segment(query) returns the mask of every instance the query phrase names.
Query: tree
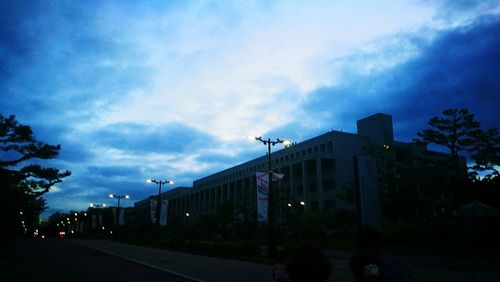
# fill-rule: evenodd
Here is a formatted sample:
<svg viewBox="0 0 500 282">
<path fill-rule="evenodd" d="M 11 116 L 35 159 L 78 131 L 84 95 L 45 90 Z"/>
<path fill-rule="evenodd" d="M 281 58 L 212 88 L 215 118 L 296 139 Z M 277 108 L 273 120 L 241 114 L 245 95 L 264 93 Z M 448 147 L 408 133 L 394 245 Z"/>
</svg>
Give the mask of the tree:
<svg viewBox="0 0 500 282">
<path fill-rule="evenodd" d="M 486 131 L 480 130 L 475 131 L 473 135 L 474 141 L 472 148 L 470 150 L 471 158 L 475 163 L 471 168 L 474 170 L 483 172 L 486 171 L 491 172 L 485 176 L 488 179 L 496 178 L 500 177 L 500 174 L 498 168 L 500 165 L 500 135 L 499 137 L 496 129 L 490 129 Z"/>
<path fill-rule="evenodd" d="M 429 143 L 440 145 L 448 148 L 451 158 L 452 165 L 457 169 L 460 167 L 460 162 L 459 153 L 468 150 L 474 142 L 473 136 L 479 129 L 479 122 L 475 121 L 475 115 L 470 113 L 467 109 L 445 109 L 442 113 L 445 117 L 434 117 L 429 120 L 428 123 L 431 127 L 430 129 L 426 129 L 416 134 L 422 139 L 415 139 L 418 143 L 431 144 Z"/>
<path fill-rule="evenodd" d="M 48 168 L 44 167 L 39 164 L 31 164 L 23 165 L 26 161 L 36 159 L 46 160 L 58 157 L 61 145 L 50 145 L 39 141 L 34 137 L 33 132 L 30 126 L 19 124 L 14 115 L 7 117 L 0 115 L 0 150 L 4 152 L 0 160 L 0 180 L 3 195 L 9 200 L 7 204 L 1 205 L 2 209 L 2 215 L 5 215 L 7 219 L 7 226 L 12 232 L 23 220 L 26 225 L 32 223 L 35 219 L 45 207 L 45 200 L 40 196 L 49 191 L 52 186 L 71 174 L 68 170 L 61 172 L 56 168 Z"/>
</svg>

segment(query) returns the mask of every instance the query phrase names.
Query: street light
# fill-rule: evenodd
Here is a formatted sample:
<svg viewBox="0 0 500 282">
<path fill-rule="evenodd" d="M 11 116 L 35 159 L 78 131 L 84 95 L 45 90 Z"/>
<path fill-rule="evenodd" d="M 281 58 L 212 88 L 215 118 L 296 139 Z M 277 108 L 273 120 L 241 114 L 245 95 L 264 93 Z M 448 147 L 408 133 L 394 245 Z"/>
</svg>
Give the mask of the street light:
<svg viewBox="0 0 500 282">
<path fill-rule="evenodd" d="M 123 199 L 129 199 L 129 195 L 119 195 L 109 194 L 109 197 L 112 198 L 116 198 L 118 200 L 117 205 L 117 215 L 115 217 L 115 224 L 119 225 L 120 215 L 120 200 Z"/>
<path fill-rule="evenodd" d="M 157 229 L 157 234 L 156 232 L 157 240 L 159 237 L 160 215 L 161 211 L 161 191 L 162 185 L 168 184 L 172 184 L 175 182 L 171 180 L 164 180 L 164 181 L 152 179 L 148 179 L 147 182 L 150 183 L 154 183 L 158 185 L 158 190 L 157 203 L 155 215 L 155 225 Z"/>
<path fill-rule="evenodd" d="M 287 140 L 283 140 L 278 138 L 274 141 L 269 138 L 267 140 L 260 137 L 249 137 L 249 139 L 261 141 L 265 145 L 267 145 L 268 152 L 268 226 L 268 244 L 267 249 L 269 258 L 275 257 L 276 251 L 276 241 L 274 229 L 275 222 L 274 215 L 274 204 L 275 192 L 272 188 L 272 169 L 271 150 L 271 146 L 275 146 L 277 144 L 283 143 L 286 147 L 292 144 Z"/>
</svg>

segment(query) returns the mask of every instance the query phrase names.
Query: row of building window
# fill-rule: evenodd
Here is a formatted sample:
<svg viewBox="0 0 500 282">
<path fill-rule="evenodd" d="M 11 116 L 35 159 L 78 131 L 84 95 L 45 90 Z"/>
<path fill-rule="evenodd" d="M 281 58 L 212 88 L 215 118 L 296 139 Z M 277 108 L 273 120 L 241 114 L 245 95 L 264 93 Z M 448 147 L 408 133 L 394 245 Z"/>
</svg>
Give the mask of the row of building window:
<svg viewBox="0 0 500 282">
<path fill-rule="evenodd" d="M 289 154 L 283 157 L 278 158 L 274 160 L 274 165 L 277 165 L 281 163 L 297 160 L 301 158 L 301 156 L 306 156 L 306 151 L 308 155 L 321 151 L 322 152 L 333 152 L 333 145 L 331 141 L 306 149 L 300 151 L 302 152 L 297 152 Z M 199 186 L 202 188 L 206 188 L 219 183 L 236 178 L 237 177 L 241 177 L 245 174 L 255 173 L 256 171 L 263 170 L 267 169 L 267 163 L 261 163 L 252 167 L 224 175 L 216 179 L 210 180 Z"/>
</svg>

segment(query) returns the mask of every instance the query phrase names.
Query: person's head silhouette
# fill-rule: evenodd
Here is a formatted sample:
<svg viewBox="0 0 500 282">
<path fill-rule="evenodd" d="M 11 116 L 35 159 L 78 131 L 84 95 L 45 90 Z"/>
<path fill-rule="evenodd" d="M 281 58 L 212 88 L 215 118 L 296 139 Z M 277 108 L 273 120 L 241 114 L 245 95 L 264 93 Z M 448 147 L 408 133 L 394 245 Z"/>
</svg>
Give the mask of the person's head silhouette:
<svg viewBox="0 0 500 282">
<path fill-rule="evenodd" d="M 332 268 L 330 261 L 321 249 L 316 244 L 310 243 L 303 243 L 297 247 L 295 251 L 292 255 L 286 266 L 287 273 L 291 281 L 296 282 L 312 282 L 327 281 L 331 274 Z"/>
</svg>

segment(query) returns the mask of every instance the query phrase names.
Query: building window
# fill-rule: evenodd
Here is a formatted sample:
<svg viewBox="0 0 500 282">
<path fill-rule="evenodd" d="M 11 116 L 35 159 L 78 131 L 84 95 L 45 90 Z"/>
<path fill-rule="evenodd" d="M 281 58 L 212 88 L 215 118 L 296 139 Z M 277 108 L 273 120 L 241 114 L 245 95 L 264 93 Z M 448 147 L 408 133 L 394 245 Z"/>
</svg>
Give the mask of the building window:
<svg viewBox="0 0 500 282">
<path fill-rule="evenodd" d="M 333 147 L 332 142 L 328 142 L 327 145 L 327 150 L 328 152 L 332 152 L 333 151 Z"/>
<path fill-rule="evenodd" d="M 312 194 L 313 193 L 317 192 L 317 187 L 316 182 L 312 182 L 314 183 L 309 184 L 309 190 Z"/>
<path fill-rule="evenodd" d="M 334 211 L 336 207 L 335 206 L 335 201 L 334 199 L 330 199 L 328 200 L 324 200 L 323 205 L 324 203 L 324 209 L 330 211 Z"/>
<path fill-rule="evenodd" d="M 310 204 L 310 210 L 314 212 L 318 211 L 319 209 L 319 203 L 316 201 L 312 201 Z"/>
<path fill-rule="evenodd" d="M 314 151 L 316 154 L 319 150 L 319 147 L 317 146 L 314 147 Z"/>
<path fill-rule="evenodd" d="M 297 185 L 296 190 L 297 190 L 297 194 L 300 195 L 304 194 L 303 193 L 303 186 L 301 185 Z"/>
<path fill-rule="evenodd" d="M 320 151 L 323 152 L 324 152 L 326 148 L 325 144 L 321 144 L 320 147 Z"/>
<path fill-rule="evenodd" d="M 323 191 L 333 190 L 335 186 L 335 181 L 333 180 L 324 180 L 322 185 Z"/>
</svg>

